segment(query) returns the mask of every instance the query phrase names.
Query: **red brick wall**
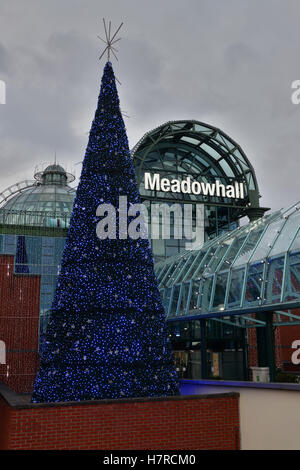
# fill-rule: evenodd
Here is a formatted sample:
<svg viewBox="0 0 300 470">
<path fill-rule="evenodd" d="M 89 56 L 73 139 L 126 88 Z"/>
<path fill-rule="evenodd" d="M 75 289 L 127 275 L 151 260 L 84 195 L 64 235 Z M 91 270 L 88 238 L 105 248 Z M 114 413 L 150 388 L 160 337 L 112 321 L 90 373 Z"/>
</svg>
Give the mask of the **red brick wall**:
<svg viewBox="0 0 300 470">
<path fill-rule="evenodd" d="M 6 346 L 6 364 L 0 364 L 0 381 L 4 383 L 13 390 L 20 392 L 32 392 L 34 380 L 37 372 L 39 364 L 38 345 L 39 306 L 40 298 L 40 278 L 38 275 L 22 274 L 14 274 L 14 257 L 9 255 L 0 255 L 0 340 L 4 341 Z"/>
<path fill-rule="evenodd" d="M 251 371 L 250 367 L 253 367 L 257 366 L 258 362 L 257 355 L 257 340 L 256 329 L 254 328 L 249 328 L 247 332 L 248 334 L 248 366 L 250 371 Z"/>
<path fill-rule="evenodd" d="M 10 406 L 0 397 L 0 449 L 113 449 L 145 449 L 149 450 L 156 449 L 164 450 L 183 449 L 239 449 L 239 394 L 232 394 L 175 397 L 164 399 L 113 400 L 69 405 L 60 404 L 53 406 L 33 405 L 29 408 L 16 409 Z"/>
</svg>

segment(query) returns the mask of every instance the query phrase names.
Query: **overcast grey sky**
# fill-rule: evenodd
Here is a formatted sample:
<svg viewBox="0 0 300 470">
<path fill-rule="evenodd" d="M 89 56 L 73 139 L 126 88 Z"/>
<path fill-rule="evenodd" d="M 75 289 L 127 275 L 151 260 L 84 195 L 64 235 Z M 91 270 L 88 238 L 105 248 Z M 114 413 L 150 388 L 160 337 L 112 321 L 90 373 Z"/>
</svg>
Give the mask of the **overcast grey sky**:
<svg viewBox="0 0 300 470">
<path fill-rule="evenodd" d="M 300 200 L 299 184 L 300 106 L 291 103 L 291 82 L 300 78 L 300 0 L 294 0 L 138 0 L 0 0 L 0 78 L 7 83 L 7 103 L 0 106 L 0 191 L 18 181 L 33 177 L 35 165 L 53 160 L 56 149 L 59 162 L 70 169 L 83 158 L 92 119 L 94 115 L 104 63 L 98 60 L 102 46 L 96 35 L 103 34 L 102 17 L 112 20 L 114 25 L 124 22 L 119 47 L 119 62 L 113 61 L 114 70 L 122 85 L 118 87 L 122 107 L 131 117 L 125 121 L 131 148 L 146 131 L 168 120 L 185 119 L 196 119 L 218 127 L 240 144 L 255 168 L 262 196 L 260 204 L 275 209 L 286 206 Z M 79 177 L 81 165 L 76 165 L 76 172 Z"/>
</svg>

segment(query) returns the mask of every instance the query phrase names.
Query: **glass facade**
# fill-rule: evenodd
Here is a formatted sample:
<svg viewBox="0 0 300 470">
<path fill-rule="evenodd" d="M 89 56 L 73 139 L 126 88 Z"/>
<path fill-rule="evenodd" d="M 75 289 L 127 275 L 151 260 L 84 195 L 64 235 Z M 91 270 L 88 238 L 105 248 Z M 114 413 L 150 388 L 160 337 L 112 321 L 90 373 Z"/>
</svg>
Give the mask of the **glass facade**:
<svg viewBox="0 0 300 470">
<path fill-rule="evenodd" d="M 59 230 L 55 229 L 55 233 L 51 228 L 47 231 L 33 227 L 30 231 L 27 229 L 24 233 L 24 228 L 20 227 L 15 227 L 18 233 L 0 233 L 0 254 L 9 255 L 14 255 L 14 273 L 22 273 L 40 275 L 40 332 L 44 331 L 48 321 L 49 314 L 56 285 L 57 277 L 59 272 L 62 253 L 65 244 L 66 230 Z"/>
<path fill-rule="evenodd" d="M 3 207 L 7 210 L 33 212 L 58 212 L 62 214 L 71 212 L 73 203 L 74 193 L 71 189 L 67 190 L 64 186 L 53 186 L 49 184 L 49 186 L 45 187 L 41 185 L 36 187 L 31 188 L 24 192 L 16 196 Z"/>
<path fill-rule="evenodd" d="M 250 207 L 258 207 L 258 189 L 254 171 L 250 163 L 240 147 L 220 130 L 208 125 L 194 121 L 173 121 L 165 124 L 149 132 L 137 143 L 132 152 L 143 201 L 148 209 L 148 225 L 150 234 L 153 223 L 151 216 L 153 207 L 163 203 L 170 205 L 179 203 L 183 213 L 186 205 L 191 205 L 193 232 L 197 224 L 201 224 L 202 230 L 201 242 L 197 241 L 198 247 L 205 242 L 237 228 L 239 224 L 239 218 L 247 214 Z M 154 175 L 159 175 L 160 180 L 165 179 L 169 181 L 185 181 L 190 178 L 191 184 L 200 180 L 205 185 L 229 187 L 237 184 L 242 186 L 243 199 L 238 192 L 232 197 L 227 197 L 228 192 L 221 192 L 207 195 L 204 190 L 198 190 L 199 194 L 195 194 L 191 191 L 163 191 L 160 186 L 145 184 L 145 173 L 149 175 L 153 182 Z M 179 240 L 173 235 L 175 221 L 171 220 L 171 235 L 168 239 L 152 240 L 153 251 L 156 261 L 165 259 L 188 248 L 195 248 L 185 236 Z M 201 220 L 197 220 L 196 206 L 203 205 Z M 160 226 L 164 223 L 161 217 Z"/>
<path fill-rule="evenodd" d="M 239 228 L 239 219 L 249 214 L 249 210 L 259 208 L 259 193 L 254 170 L 239 145 L 217 128 L 195 121 L 178 121 L 167 123 L 147 133 L 131 151 L 143 202 L 148 208 L 149 234 L 156 230 L 159 236 L 151 239 L 161 291 L 169 321 L 170 332 L 180 368 L 193 367 L 190 377 L 199 377 L 200 349 L 203 345 L 203 332 L 199 315 L 234 310 L 251 305 L 260 305 L 265 301 L 277 302 L 278 298 L 294 299 L 296 295 L 295 283 L 298 258 L 297 249 L 297 238 L 286 225 L 280 223 L 277 213 Z M 38 274 L 41 280 L 40 297 L 40 333 L 44 331 L 47 324 L 76 190 L 68 185 L 74 178 L 59 165 L 53 164 L 35 175 L 35 181 L 20 183 L 0 194 L 0 255 L 15 255 L 15 273 Z M 215 363 L 221 361 L 216 371 L 226 370 L 230 361 L 240 364 L 240 356 L 229 356 L 236 353 L 240 354 L 244 339 L 241 326 L 246 326 L 248 321 L 244 315 L 236 324 L 232 321 L 206 320 L 205 335 L 212 352 L 207 362 Z M 200 181 L 204 184 L 229 186 L 242 185 L 244 198 L 229 197 L 224 193 L 217 195 L 194 194 L 190 192 L 176 192 L 145 188 L 145 173 L 158 174 L 161 179 Z M 192 230 L 200 231 L 200 239 L 193 243 L 185 237 L 177 237 L 178 232 L 185 234 L 184 221 L 170 211 L 170 235 L 162 239 L 164 220 L 161 212 L 154 223 L 151 215 L 154 207 L 165 202 L 171 210 L 172 204 L 178 204 L 183 215 L 187 207 L 191 214 Z M 228 350 L 227 359 L 212 356 L 222 342 Z M 282 232 L 284 237 L 276 237 L 276 243 L 272 241 L 273 228 Z M 286 244 L 284 240 L 288 240 L 293 250 L 286 255 Z M 287 295 L 283 296 L 279 283 L 280 275 Z M 277 225 L 267 230 L 266 225 L 277 219 Z M 289 274 L 288 268 L 293 264 L 293 273 Z M 268 256 L 270 261 L 262 262 Z M 270 251 L 266 248 L 271 244 Z"/>
<path fill-rule="evenodd" d="M 15 225 L 46 226 L 50 227 L 55 226 L 68 226 L 68 220 L 72 211 L 75 189 L 69 186 L 68 183 L 74 180 L 74 177 L 68 173 L 59 165 L 54 164 L 48 166 L 44 171 L 35 174 L 35 182 L 30 182 L 15 193 L 9 188 L 5 193 L 12 193 L 12 197 L 7 197 L 0 209 L 0 223 L 3 224 Z"/>
<path fill-rule="evenodd" d="M 60 165 L 53 164 L 46 167 L 43 171 L 35 173 L 35 181 L 29 181 L 24 184 L 20 183 L 8 189 L 1 194 L 4 202 L 0 208 L 0 255 L 14 255 L 14 270 L 16 274 L 40 275 L 40 332 L 44 331 L 47 323 L 54 293 L 67 231 L 72 210 L 75 193 L 75 189 L 68 185 L 75 179 L 72 175 L 66 172 Z"/>
<path fill-rule="evenodd" d="M 241 325 L 255 324 L 255 318 L 246 314 L 242 315 L 241 309 L 246 310 L 254 307 L 261 310 L 272 305 L 282 311 L 284 306 L 288 310 L 292 303 L 300 300 L 300 207 L 299 203 L 287 209 L 275 212 L 205 243 L 202 248 L 191 252 L 187 250 L 164 261 L 157 263 L 155 267 L 166 309 L 169 318 L 199 317 L 208 314 L 237 311 L 240 315 L 236 318 Z M 288 317 L 290 322 L 299 322 L 300 318 L 287 312 L 278 312 L 277 324 L 281 325 Z"/>
</svg>

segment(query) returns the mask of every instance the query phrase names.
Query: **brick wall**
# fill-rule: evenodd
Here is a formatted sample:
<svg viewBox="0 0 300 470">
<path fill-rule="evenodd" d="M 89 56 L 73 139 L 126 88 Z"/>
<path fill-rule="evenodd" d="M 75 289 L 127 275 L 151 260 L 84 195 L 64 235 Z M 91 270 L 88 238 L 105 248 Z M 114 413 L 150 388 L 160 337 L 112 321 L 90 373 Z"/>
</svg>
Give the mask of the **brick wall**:
<svg viewBox="0 0 300 470">
<path fill-rule="evenodd" d="M 257 366 L 258 362 L 257 357 L 257 340 L 256 329 L 254 328 L 249 328 L 247 332 L 248 334 L 248 363 L 249 371 L 251 371 L 250 367 L 254 367 Z"/>
<path fill-rule="evenodd" d="M 39 307 L 40 297 L 40 276 L 28 274 L 14 274 L 14 257 L 10 255 L 0 255 L 0 340 L 4 341 L 6 346 L 6 364 L 0 364 L 0 381 L 4 383 L 12 389 L 19 392 L 32 392 L 34 380 L 37 372 L 39 363 L 38 346 Z"/>
<path fill-rule="evenodd" d="M 49 404 L 26 404 L 22 397 L 23 403 L 16 403 L 4 397 L 0 398 L 0 449 L 112 449 L 145 449 L 149 450 L 158 449 L 162 450 L 185 449 L 239 449 L 239 395 L 235 393 L 212 395 L 186 396 L 165 398 L 109 400 L 93 402 Z"/>
</svg>

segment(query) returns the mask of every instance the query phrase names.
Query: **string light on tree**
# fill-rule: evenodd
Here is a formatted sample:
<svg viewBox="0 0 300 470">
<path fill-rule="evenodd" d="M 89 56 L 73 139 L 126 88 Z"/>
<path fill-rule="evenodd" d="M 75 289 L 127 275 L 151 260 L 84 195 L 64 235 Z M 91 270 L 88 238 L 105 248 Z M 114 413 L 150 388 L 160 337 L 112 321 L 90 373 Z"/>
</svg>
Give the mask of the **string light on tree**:
<svg viewBox="0 0 300 470">
<path fill-rule="evenodd" d="M 118 207 L 120 192 L 127 197 L 128 204 L 141 203 L 118 96 L 112 64 L 108 61 L 105 65 L 97 107 L 90 131 L 79 184 L 77 190 L 50 317 L 41 354 L 41 364 L 35 383 L 32 402 L 78 401 L 95 399 L 175 395 L 179 393 L 177 376 L 165 320 L 165 313 L 161 302 L 157 279 L 154 272 L 152 250 L 148 239 L 98 239 L 95 228 L 101 217 L 96 217 L 97 207 L 103 202 Z M 117 32 L 111 36 L 111 23 L 107 29 L 105 25 L 107 44 L 105 51 L 109 54 L 113 49 Z"/>
</svg>

